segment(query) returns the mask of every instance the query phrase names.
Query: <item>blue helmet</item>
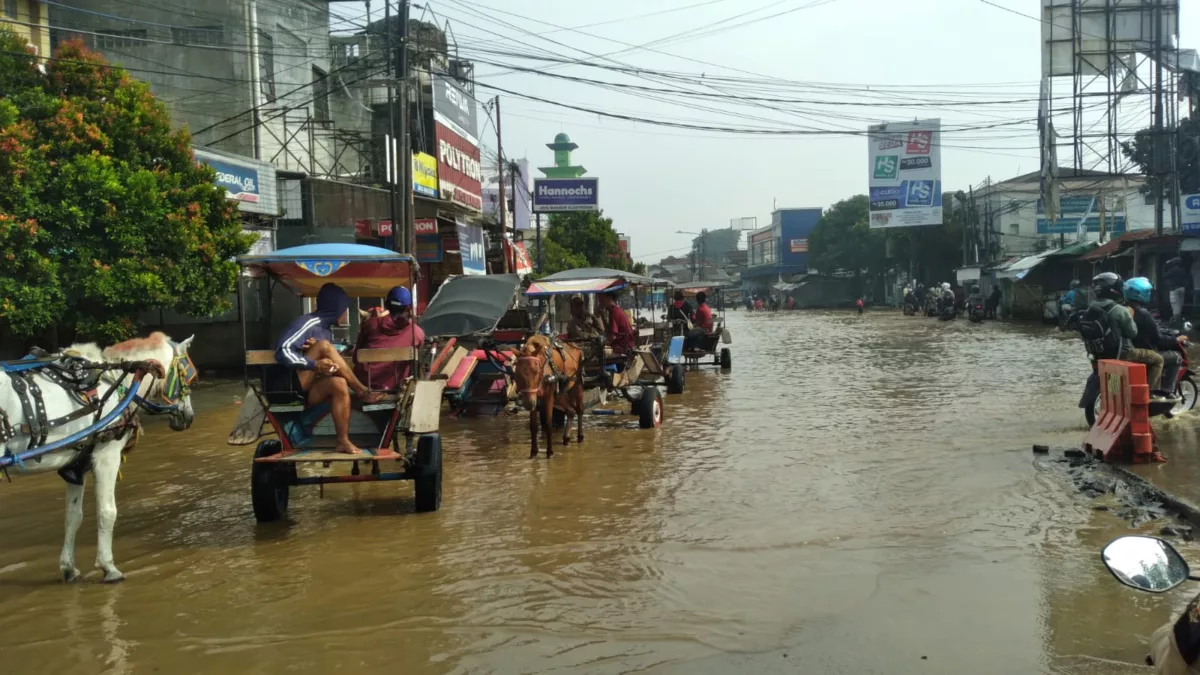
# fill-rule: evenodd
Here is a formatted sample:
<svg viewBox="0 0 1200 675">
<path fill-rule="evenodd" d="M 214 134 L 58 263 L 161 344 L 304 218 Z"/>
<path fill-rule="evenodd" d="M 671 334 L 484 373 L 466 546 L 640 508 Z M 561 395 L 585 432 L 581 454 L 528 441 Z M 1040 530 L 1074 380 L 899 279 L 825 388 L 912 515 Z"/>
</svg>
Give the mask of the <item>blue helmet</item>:
<svg viewBox="0 0 1200 675">
<path fill-rule="evenodd" d="M 1124 283 L 1123 289 L 1123 293 L 1126 300 L 1143 304 L 1149 304 L 1151 300 L 1151 294 L 1153 290 L 1153 286 L 1149 279 L 1142 277 L 1136 277 L 1128 280 Z"/>
<path fill-rule="evenodd" d="M 412 295 L 408 288 L 402 286 L 398 286 L 389 291 L 385 303 L 386 307 L 391 311 L 402 312 L 412 306 Z"/>
</svg>

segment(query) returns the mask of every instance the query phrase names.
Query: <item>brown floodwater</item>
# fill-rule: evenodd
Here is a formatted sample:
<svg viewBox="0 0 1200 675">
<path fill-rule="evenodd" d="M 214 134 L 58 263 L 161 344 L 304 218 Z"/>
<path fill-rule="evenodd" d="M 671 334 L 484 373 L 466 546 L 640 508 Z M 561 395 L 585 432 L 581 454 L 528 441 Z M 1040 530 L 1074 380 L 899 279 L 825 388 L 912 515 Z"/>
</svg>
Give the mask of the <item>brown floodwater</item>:
<svg viewBox="0 0 1200 675">
<path fill-rule="evenodd" d="M 440 513 L 415 514 L 408 483 L 294 488 L 289 522 L 258 527 L 251 513 L 248 487 L 251 449 L 226 446 L 241 385 L 208 383 L 196 395 L 197 425 L 178 435 L 155 421 L 125 468 L 114 552 L 127 582 L 101 586 L 95 572 L 73 587 L 57 582 L 64 493 L 56 477 L 19 478 L 0 487 L 0 671 L 7 673 L 537 673 L 552 672 L 615 673 L 1137 673 L 1147 637 L 1198 589 L 1151 597 L 1119 586 L 1100 565 L 1098 549 L 1129 526 L 1071 491 L 1059 473 L 1034 461 L 1030 444 L 1076 445 L 1084 432 L 1076 402 L 1088 366 L 1077 343 L 1045 327 L 937 321 L 880 311 L 861 316 L 832 312 L 731 315 L 734 370 L 690 372 L 685 395 L 668 397 L 663 428 L 639 431 L 634 417 L 589 417 L 585 444 L 530 461 L 526 417 L 444 421 L 445 499 Z M 89 495 L 78 551 L 81 569 L 94 556 L 94 509 Z"/>
</svg>

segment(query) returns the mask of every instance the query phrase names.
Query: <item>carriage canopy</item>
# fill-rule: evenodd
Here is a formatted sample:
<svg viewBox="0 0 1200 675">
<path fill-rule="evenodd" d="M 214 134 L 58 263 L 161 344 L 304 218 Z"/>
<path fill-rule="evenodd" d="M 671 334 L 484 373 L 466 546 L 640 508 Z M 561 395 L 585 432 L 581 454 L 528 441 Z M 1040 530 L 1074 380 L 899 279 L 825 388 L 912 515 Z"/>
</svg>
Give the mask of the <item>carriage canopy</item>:
<svg viewBox="0 0 1200 675">
<path fill-rule="evenodd" d="M 352 297 L 382 298 L 395 286 L 410 286 L 416 261 L 408 255 L 373 246 L 344 243 L 323 243 L 305 245 L 278 250 L 268 254 L 240 256 L 237 262 L 253 274 L 270 276 L 278 280 L 299 296 L 314 297 L 325 283 L 337 283 Z"/>
<path fill-rule="evenodd" d="M 466 276 L 454 277 L 443 283 L 431 300 L 421 318 L 421 325 L 427 337 L 460 337 L 493 332 L 508 310 L 512 308 L 521 288 L 521 276 L 514 274 Z"/>
</svg>

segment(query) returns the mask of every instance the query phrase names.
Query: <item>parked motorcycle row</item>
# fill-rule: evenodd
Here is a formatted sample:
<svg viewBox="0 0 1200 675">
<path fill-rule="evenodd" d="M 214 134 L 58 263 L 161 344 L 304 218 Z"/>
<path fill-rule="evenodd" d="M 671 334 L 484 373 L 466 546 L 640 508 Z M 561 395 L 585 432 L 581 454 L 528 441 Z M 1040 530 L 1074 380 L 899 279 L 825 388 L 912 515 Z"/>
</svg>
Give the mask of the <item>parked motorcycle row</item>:
<svg viewBox="0 0 1200 675">
<path fill-rule="evenodd" d="M 964 305 L 960 308 L 959 301 L 947 282 L 938 286 L 932 287 L 920 294 L 906 287 L 902 306 L 905 316 L 912 316 L 920 312 L 930 318 L 937 318 L 943 321 L 952 321 L 958 317 L 960 309 L 972 323 L 981 323 L 988 315 L 982 299 L 976 300 L 977 295 L 967 299 Z"/>
</svg>

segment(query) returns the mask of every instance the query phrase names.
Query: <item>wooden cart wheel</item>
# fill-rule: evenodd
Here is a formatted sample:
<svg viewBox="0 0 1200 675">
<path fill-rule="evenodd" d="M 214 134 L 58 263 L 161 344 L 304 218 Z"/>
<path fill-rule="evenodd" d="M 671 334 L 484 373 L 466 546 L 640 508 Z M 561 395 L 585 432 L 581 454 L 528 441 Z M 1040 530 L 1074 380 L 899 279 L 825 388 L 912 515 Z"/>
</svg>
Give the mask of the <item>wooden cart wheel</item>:
<svg viewBox="0 0 1200 675">
<path fill-rule="evenodd" d="M 415 511 L 420 512 L 433 512 L 440 509 L 442 498 L 442 452 L 440 434 L 427 434 L 418 437 L 414 470 Z"/>
<path fill-rule="evenodd" d="M 635 405 L 639 420 L 639 427 L 645 429 L 660 427 L 663 417 L 663 406 L 662 395 L 657 387 L 649 386 L 644 388 L 641 396 L 637 401 Z"/>
<path fill-rule="evenodd" d="M 254 514 L 257 522 L 262 523 L 277 521 L 285 517 L 289 503 L 290 478 L 294 478 L 295 466 L 287 464 L 273 464 L 253 462 L 251 473 L 251 497 Z M 272 439 L 260 442 L 255 451 L 255 458 L 264 457 L 276 454 L 281 451 L 280 441 Z"/>
<path fill-rule="evenodd" d="M 670 366 L 667 381 L 667 390 L 669 394 L 683 394 L 685 386 L 685 372 L 682 364 L 674 364 Z"/>
</svg>

